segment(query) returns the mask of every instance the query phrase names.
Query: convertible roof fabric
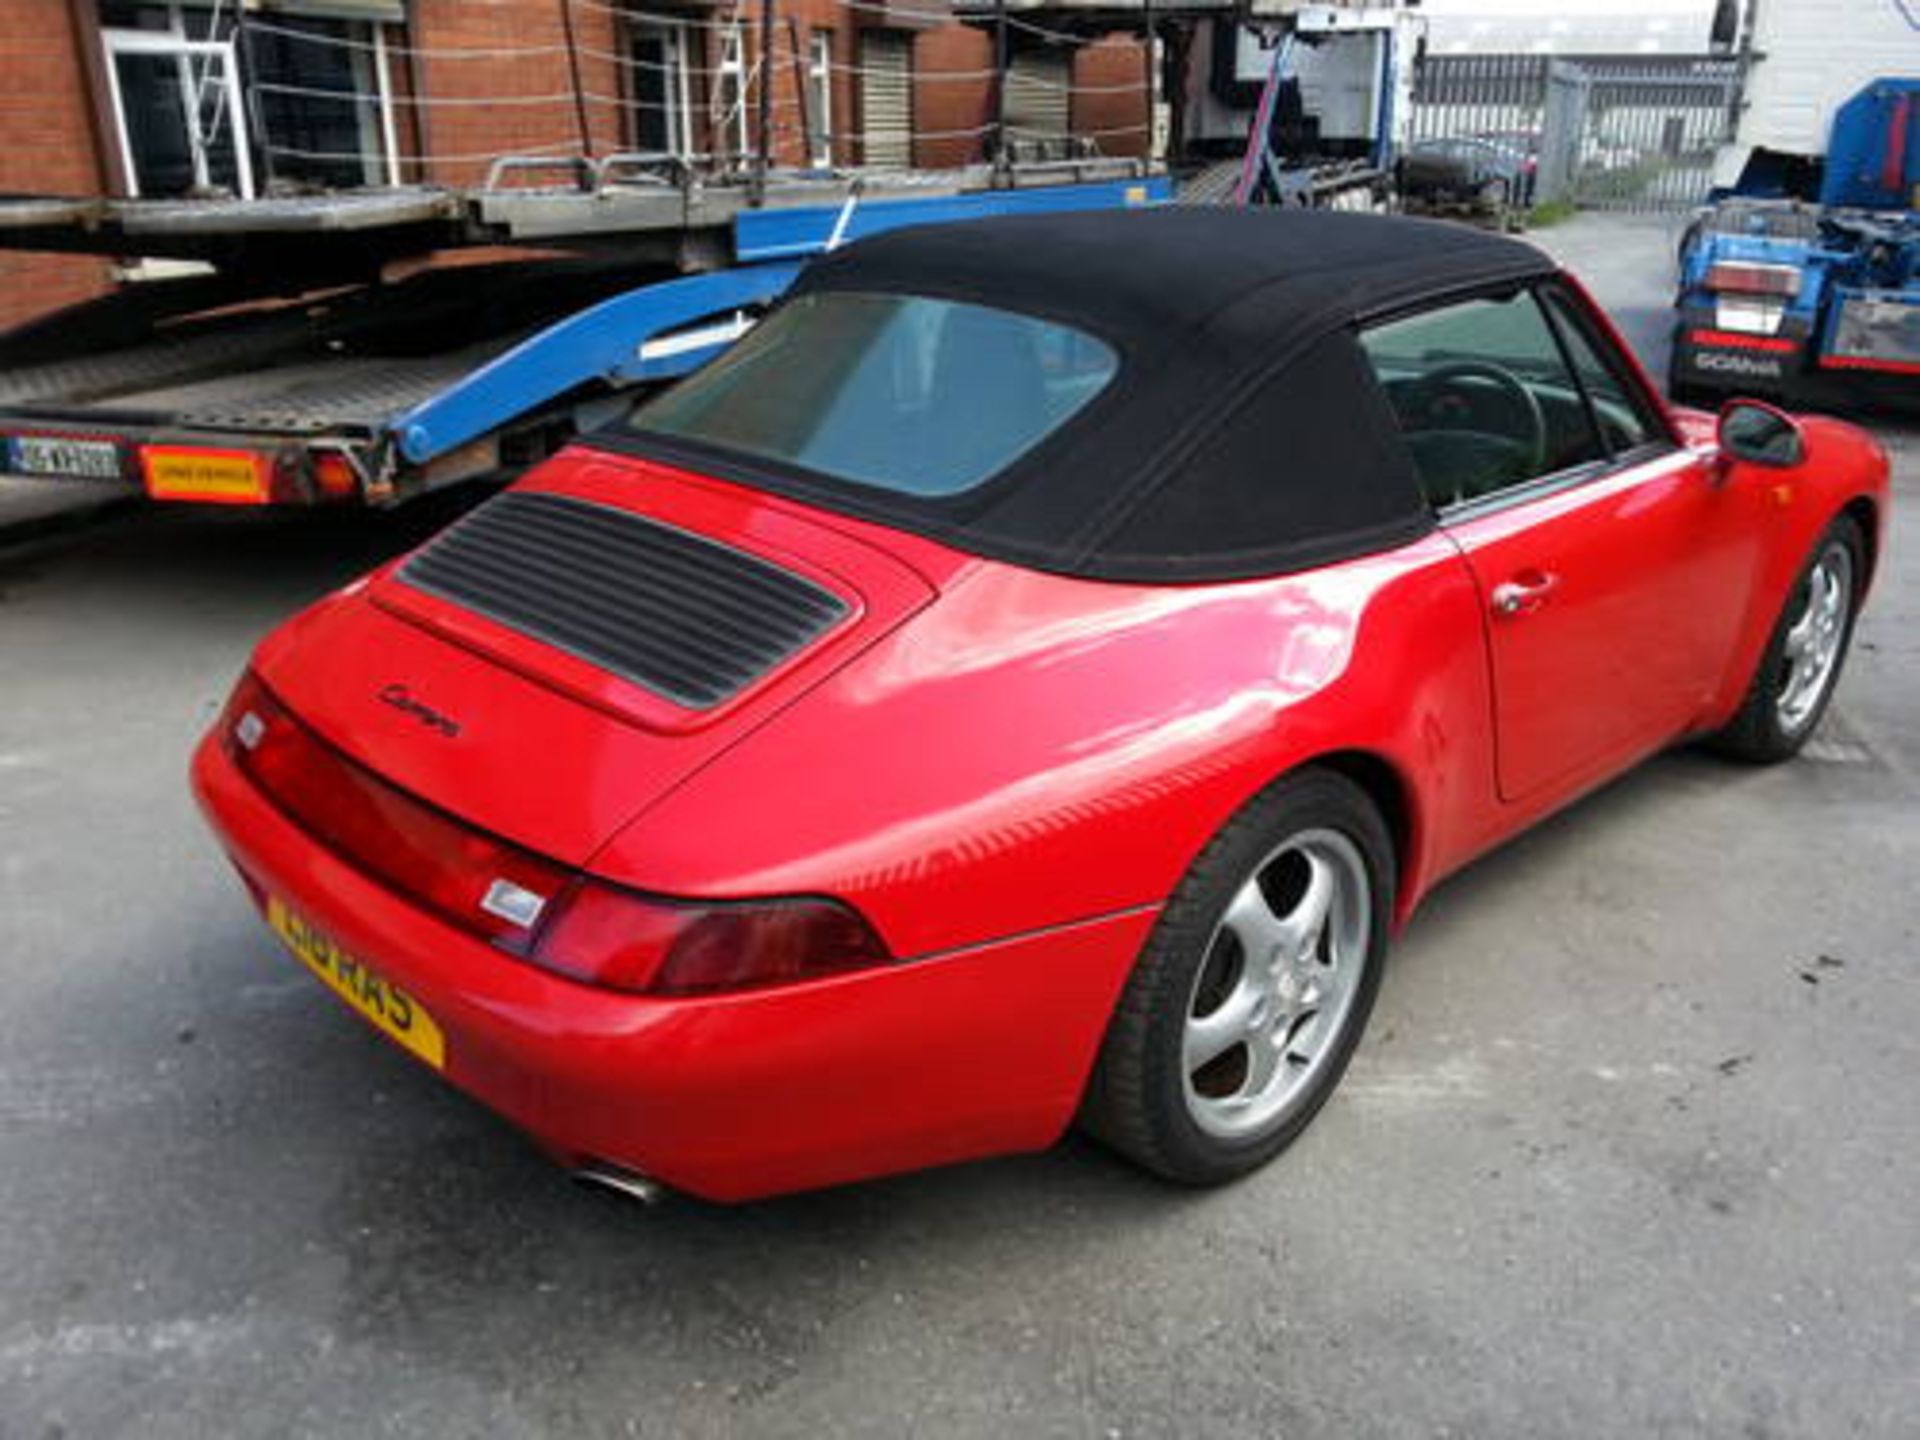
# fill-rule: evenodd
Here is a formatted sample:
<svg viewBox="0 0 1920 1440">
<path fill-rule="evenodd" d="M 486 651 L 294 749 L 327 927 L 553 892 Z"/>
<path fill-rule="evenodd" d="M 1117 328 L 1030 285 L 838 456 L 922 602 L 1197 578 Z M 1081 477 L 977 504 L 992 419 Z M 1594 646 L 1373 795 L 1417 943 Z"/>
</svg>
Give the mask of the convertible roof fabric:
<svg viewBox="0 0 1920 1440">
<path fill-rule="evenodd" d="M 962 550 L 1061 573 L 1113 580 L 1190 582 L 1282 573 L 1387 548 L 1424 534 L 1433 524 L 1390 412 L 1354 337 L 1358 324 L 1433 297 L 1507 287 L 1556 272 L 1553 263 L 1531 245 L 1457 225 L 1338 212 L 1176 207 L 990 219 L 886 232 L 814 261 L 791 294 L 834 291 L 920 294 L 1045 317 L 1106 339 L 1122 356 L 1117 378 L 1079 414 L 988 482 L 957 496 L 929 498 L 882 491 L 644 431 L 644 424 L 597 433 L 591 442 L 657 457 L 933 537 Z"/>
<path fill-rule="evenodd" d="M 1210 207 L 1164 207 L 1147 210 L 1081 212 L 984 220 L 888 231 L 814 261 L 795 285 L 795 294 L 828 289 L 930 293 L 1047 317 L 1099 334 L 1124 348 L 1203 347 L 1192 359 L 1247 358 L 1268 352 L 1278 333 L 1351 321 L 1436 291 L 1554 270 L 1553 263 L 1530 244 L 1462 225 L 1332 211 Z"/>
</svg>

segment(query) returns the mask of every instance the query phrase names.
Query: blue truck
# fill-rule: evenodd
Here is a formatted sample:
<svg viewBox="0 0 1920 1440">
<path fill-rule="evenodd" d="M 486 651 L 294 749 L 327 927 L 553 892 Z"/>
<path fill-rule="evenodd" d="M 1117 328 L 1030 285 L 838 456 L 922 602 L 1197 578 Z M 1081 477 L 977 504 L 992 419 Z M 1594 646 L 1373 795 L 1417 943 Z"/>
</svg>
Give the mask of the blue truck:
<svg viewBox="0 0 1920 1440">
<path fill-rule="evenodd" d="M 1920 79 L 1887 78 L 1871 82 L 1837 110 L 1824 158 L 1755 149 L 1736 185 L 1714 195 L 1682 240 L 1669 384 L 1675 399 L 1706 402 L 1734 393 L 1814 406 L 1910 405 L 1920 399 L 1920 149 Z"/>
</svg>

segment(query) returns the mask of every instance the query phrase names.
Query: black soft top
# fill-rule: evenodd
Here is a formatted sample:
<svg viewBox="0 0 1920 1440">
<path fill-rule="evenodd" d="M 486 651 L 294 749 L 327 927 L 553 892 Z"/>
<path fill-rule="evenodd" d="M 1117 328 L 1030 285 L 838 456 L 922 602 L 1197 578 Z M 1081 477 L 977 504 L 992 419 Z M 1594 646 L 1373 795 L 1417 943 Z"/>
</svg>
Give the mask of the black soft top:
<svg viewBox="0 0 1920 1440">
<path fill-rule="evenodd" d="M 956 497 L 932 498 L 879 491 L 633 429 L 602 432 L 594 442 L 678 462 L 940 539 L 961 549 L 1067 574 L 1134 581 L 1226 579 L 1298 569 L 1389 547 L 1425 533 L 1433 524 L 1390 412 L 1354 337 L 1357 325 L 1438 295 L 1500 289 L 1556 270 L 1534 246 L 1460 225 L 1328 211 L 1175 207 L 998 218 L 885 232 L 812 262 L 790 293 L 833 291 L 927 295 L 1043 317 L 1100 336 L 1122 356 L 1116 380 L 1078 415 L 987 483 Z"/>
<path fill-rule="evenodd" d="M 794 293 L 833 289 L 935 294 L 1049 318 L 1097 333 L 1128 350 L 1178 349 L 1198 363 L 1251 358 L 1270 352 L 1275 340 L 1352 322 L 1437 291 L 1551 272 L 1554 264 L 1532 245 L 1465 225 L 1320 210 L 1163 207 L 999 218 L 886 232 L 819 259 L 799 278 Z M 1252 323 L 1233 323 L 1250 304 Z"/>
</svg>

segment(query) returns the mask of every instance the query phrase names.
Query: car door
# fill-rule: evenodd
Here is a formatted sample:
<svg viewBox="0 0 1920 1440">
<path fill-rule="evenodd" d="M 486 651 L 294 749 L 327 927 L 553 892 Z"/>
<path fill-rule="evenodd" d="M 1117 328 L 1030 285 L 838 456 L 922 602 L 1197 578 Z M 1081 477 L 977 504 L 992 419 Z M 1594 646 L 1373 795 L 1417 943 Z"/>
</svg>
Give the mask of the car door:
<svg viewBox="0 0 1920 1440">
<path fill-rule="evenodd" d="M 1684 733 L 1702 711 L 1723 671 L 1756 558 L 1754 535 L 1706 460 L 1682 448 L 1578 301 L 1554 286 L 1469 299 L 1398 317 L 1368 329 L 1362 338 L 1440 522 L 1469 565 L 1480 591 L 1491 663 L 1499 793 L 1510 802 L 1580 787 Z"/>
</svg>

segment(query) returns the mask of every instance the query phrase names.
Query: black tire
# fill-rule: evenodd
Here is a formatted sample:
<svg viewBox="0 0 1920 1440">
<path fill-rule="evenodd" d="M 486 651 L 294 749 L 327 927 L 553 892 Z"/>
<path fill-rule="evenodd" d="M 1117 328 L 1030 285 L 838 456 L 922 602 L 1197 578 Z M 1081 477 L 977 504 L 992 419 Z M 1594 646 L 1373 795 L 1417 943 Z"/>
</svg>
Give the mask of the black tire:
<svg viewBox="0 0 1920 1440">
<path fill-rule="evenodd" d="M 1851 516 L 1841 515 L 1821 535 L 1799 573 L 1776 622 L 1741 707 L 1729 725 L 1709 738 L 1708 747 L 1723 755 L 1750 764 L 1775 764 L 1795 756 L 1820 724 L 1844 668 L 1865 577 L 1865 543 L 1859 526 Z M 1781 704 L 1793 661 L 1789 657 L 1790 632 L 1807 609 L 1813 578 L 1836 549 L 1844 552 L 1848 592 L 1838 640 L 1838 649 L 1805 716 L 1785 716 Z"/>
<path fill-rule="evenodd" d="M 1333 1091 L 1367 1022 L 1379 984 L 1393 904 L 1395 863 L 1392 837 L 1378 810 L 1361 788 L 1336 772 L 1309 767 L 1282 778 L 1249 802 L 1209 843 L 1178 886 L 1142 950 L 1112 1018 L 1082 1107 L 1081 1126 L 1099 1140 L 1155 1174 L 1179 1183 L 1198 1186 L 1224 1183 L 1264 1165 L 1301 1134 Z M 1287 1103 L 1261 1130 L 1229 1139 L 1206 1132 L 1191 1110 L 1184 1058 L 1190 1015 L 1210 961 L 1217 966 L 1226 908 L 1252 879 L 1288 859 L 1287 847 L 1298 838 L 1340 836 L 1360 863 L 1368 917 L 1364 942 L 1351 945 L 1359 967 L 1345 987 L 1351 997 Z M 1290 1040 L 1277 1044 L 1285 1071 Z"/>
</svg>

